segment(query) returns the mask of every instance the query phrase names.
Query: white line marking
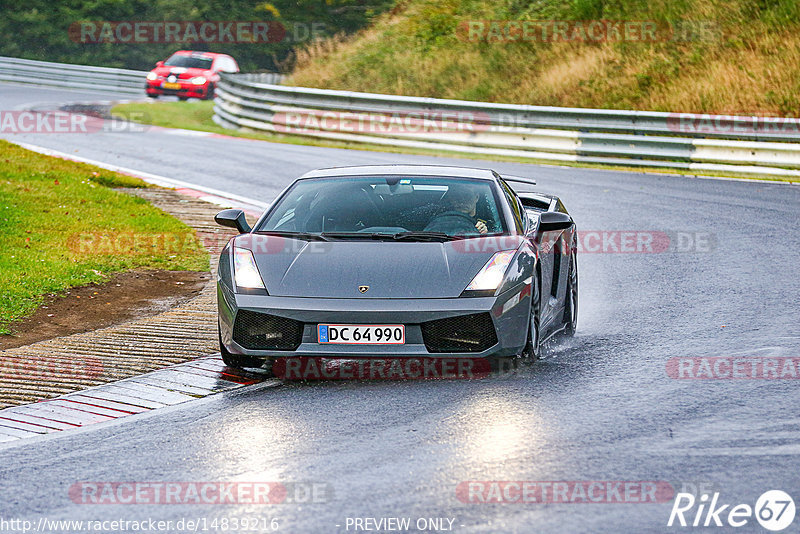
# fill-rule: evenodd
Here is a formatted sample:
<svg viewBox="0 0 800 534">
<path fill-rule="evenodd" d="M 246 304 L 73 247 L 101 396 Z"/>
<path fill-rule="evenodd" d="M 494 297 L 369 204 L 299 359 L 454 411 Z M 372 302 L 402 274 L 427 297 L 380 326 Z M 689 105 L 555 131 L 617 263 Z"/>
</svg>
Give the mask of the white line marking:
<svg viewBox="0 0 800 534">
<path fill-rule="evenodd" d="M 170 128 L 158 127 L 152 127 L 153 130 L 169 135 L 175 135 L 191 137 L 210 137 L 216 135 L 212 132 L 202 131 Z M 157 131 L 156 128 L 160 128 Z"/>
<path fill-rule="evenodd" d="M 192 189 L 210 194 L 209 201 L 216 204 L 220 203 L 218 199 L 231 200 L 264 210 L 268 207 L 269 203 L 212 188 L 191 183 L 137 170 L 110 164 L 96 160 L 81 157 L 26 143 L 14 143 L 23 148 L 42 154 L 89 164 L 112 171 L 132 175 L 152 184 L 170 188 L 183 188 Z"/>
</svg>

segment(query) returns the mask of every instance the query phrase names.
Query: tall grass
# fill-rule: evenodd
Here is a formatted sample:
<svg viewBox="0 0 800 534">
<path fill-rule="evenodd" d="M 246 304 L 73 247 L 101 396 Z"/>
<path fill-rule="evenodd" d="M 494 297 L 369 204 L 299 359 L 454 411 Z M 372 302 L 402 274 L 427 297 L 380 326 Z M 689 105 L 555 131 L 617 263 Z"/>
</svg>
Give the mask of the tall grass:
<svg viewBox="0 0 800 534">
<path fill-rule="evenodd" d="M 567 2 L 554 0 L 487 2 L 476 0 L 401 0 L 393 10 L 377 18 L 371 27 L 348 38 L 338 37 L 311 44 L 298 52 L 296 67 L 288 82 L 297 85 L 396 94 L 543 105 L 721 113 L 758 113 L 800 116 L 800 1 L 787 0 L 574 0 Z M 702 23 L 710 30 L 689 41 L 667 40 L 655 42 L 471 42 L 463 38 L 458 26 L 469 20 L 588 20 L 655 21 L 662 27 Z"/>
</svg>

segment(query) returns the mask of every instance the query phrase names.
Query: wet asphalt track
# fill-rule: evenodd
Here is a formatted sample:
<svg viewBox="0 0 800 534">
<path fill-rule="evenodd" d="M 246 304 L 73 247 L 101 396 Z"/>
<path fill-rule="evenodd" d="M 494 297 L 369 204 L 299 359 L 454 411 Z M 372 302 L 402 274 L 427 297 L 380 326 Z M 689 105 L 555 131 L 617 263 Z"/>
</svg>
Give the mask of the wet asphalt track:
<svg viewBox="0 0 800 534">
<path fill-rule="evenodd" d="M 672 504 L 464 504 L 456 498 L 456 485 L 466 480 L 597 481 L 640 480 L 713 484 L 723 503 L 752 503 L 767 489 L 782 489 L 800 500 L 800 380 L 676 380 L 667 376 L 666 361 L 675 356 L 800 356 L 798 237 L 800 230 L 800 187 L 777 184 L 725 181 L 339 150 L 221 138 L 193 137 L 153 130 L 143 133 L 16 136 L 17 140 L 269 201 L 296 175 L 315 167 L 368 163 L 435 162 L 492 167 L 499 171 L 537 177 L 540 190 L 559 194 L 582 230 L 710 233 L 711 249 L 651 254 L 585 253 L 580 256 L 580 321 L 576 338 L 551 345 L 544 359 L 508 377 L 473 381 L 293 383 L 274 388 L 258 385 L 108 424 L 20 442 L 0 450 L 0 513 L 2 518 L 97 519 L 164 519 L 232 517 L 279 518 L 281 532 L 345 532 L 347 517 L 452 517 L 454 532 L 653 532 L 691 530 L 665 527 Z M 327 484 L 326 502 L 271 505 L 78 505 L 69 500 L 68 489 L 77 481 L 271 481 Z M 35 103 L 97 99 L 96 95 L 0 84 L 0 108 L 6 110 Z M 761 532 L 754 520 L 739 531 Z M 787 532 L 797 532 L 800 517 Z"/>
</svg>

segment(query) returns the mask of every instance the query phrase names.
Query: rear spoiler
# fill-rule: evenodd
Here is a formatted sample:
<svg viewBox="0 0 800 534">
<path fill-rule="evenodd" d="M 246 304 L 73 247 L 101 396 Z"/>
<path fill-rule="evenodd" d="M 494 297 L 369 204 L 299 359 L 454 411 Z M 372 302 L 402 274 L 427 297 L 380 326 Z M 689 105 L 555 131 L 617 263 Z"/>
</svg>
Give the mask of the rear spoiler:
<svg viewBox="0 0 800 534">
<path fill-rule="evenodd" d="M 501 175 L 502 179 L 507 182 L 524 183 L 530 185 L 538 185 L 535 179 L 516 176 L 510 175 Z"/>
</svg>

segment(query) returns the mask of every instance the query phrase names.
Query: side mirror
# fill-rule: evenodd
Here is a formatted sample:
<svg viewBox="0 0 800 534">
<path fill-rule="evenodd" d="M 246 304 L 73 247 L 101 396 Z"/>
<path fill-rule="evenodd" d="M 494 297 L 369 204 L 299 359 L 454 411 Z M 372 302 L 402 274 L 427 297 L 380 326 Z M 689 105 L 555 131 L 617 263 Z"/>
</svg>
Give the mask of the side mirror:
<svg viewBox="0 0 800 534">
<path fill-rule="evenodd" d="M 222 226 L 233 228 L 242 233 L 247 233 L 251 231 L 251 228 L 247 222 L 243 211 L 236 209 L 226 209 L 217 214 L 214 219 L 216 223 Z"/>
<path fill-rule="evenodd" d="M 573 221 L 571 217 L 565 213 L 557 212 L 544 212 L 539 217 L 539 232 L 545 232 L 563 230 L 570 228 L 573 224 Z"/>
<path fill-rule="evenodd" d="M 159 61 L 156 63 L 156 67 L 162 67 L 164 65 L 164 61 Z"/>
</svg>

